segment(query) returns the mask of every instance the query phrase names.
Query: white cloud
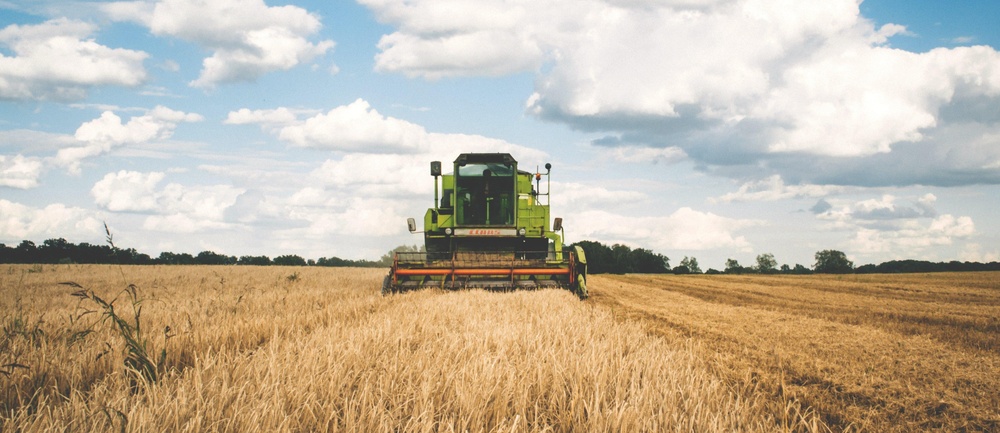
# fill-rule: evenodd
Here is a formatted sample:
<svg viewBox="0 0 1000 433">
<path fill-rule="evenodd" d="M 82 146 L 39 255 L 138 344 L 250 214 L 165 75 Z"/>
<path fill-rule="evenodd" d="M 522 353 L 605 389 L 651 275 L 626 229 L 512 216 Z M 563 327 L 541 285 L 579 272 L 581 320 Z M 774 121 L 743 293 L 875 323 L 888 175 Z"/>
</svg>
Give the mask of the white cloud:
<svg viewBox="0 0 1000 433">
<path fill-rule="evenodd" d="M 318 207 L 306 206 L 289 208 L 289 218 L 305 221 L 308 225 L 303 228 L 287 229 L 278 232 L 279 237 L 293 239 L 297 237 L 313 239 L 338 235 L 356 235 L 377 237 L 395 235 L 405 230 L 405 218 L 403 214 L 406 205 L 394 200 L 375 197 L 359 197 L 345 198 L 334 207 Z"/>
<path fill-rule="evenodd" d="M 975 233 L 975 227 L 971 218 L 966 216 L 960 217 L 955 217 L 951 215 L 942 215 L 925 224 L 917 220 L 906 220 L 891 230 L 879 229 L 859 228 L 856 237 L 850 242 L 854 251 L 861 254 L 886 254 L 890 256 L 913 258 L 918 257 L 933 247 L 951 245 L 955 240 L 968 238 Z"/>
<path fill-rule="evenodd" d="M 648 163 L 657 164 L 662 162 L 667 164 L 679 162 L 687 158 L 687 154 L 681 148 L 674 146 L 663 148 L 658 148 L 628 145 L 629 146 L 619 146 L 606 150 L 605 153 L 612 159 L 616 161 L 630 163 Z"/>
<path fill-rule="evenodd" d="M 0 187 L 9 187 L 21 189 L 29 189 L 39 186 L 38 180 L 42 173 L 43 169 L 43 165 L 40 159 L 36 158 L 28 157 L 19 154 L 11 157 L 0 155 Z"/>
<path fill-rule="evenodd" d="M 983 246 L 977 243 L 968 243 L 960 254 L 959 259 L 965 261 L 987 263 L 1000 261 L 1000 250 L 987 251 L 983 251 Z"/>
<path fill-rule="evenodd" d="M 534 41 L 501 31 L 478 31 L 459 34 L 444 38 L 426 38 L 399 33 L 383 36 L 378 45 L 382 52 L 376 56 L 376 69 L 380 71 L 401 72 L 409 76 L 420 76 L 432 79 L 458 75 L 480 75 L 499 76 L 540 67 L 543 52 Z"/>
<path fill-rule="evenodd" d="M 232 229 L 232 225 L 219 221 L 197 218 L 189 214 L 176 213 L 167 215 L 151 215 L 144 220 L 142 227 L 145 230 L 170 233 L 187 234 L 202 232 L 212 230 Z"/>
<path fill-rule="evenodd" d="M 424 127 L 405 120 L 384 116 L 362 99 L 358 99 L 350 104 L 341 106 L 280 128 L 277 135 L 280 139 L 298 146 L 346 152 L 356 152 L 368 154 L 392 154 L 410 161 L 424 159 L 450 160 L 460 153 L 475 152 L 508 152 L 529 160 L 543 157 L 545 153 L 501 140 L 477 135 L 428 132 Z M 230 113 L 227 119 L 231 123 L 258 123 L 268 126 L 277 117 L 283 121 L 287 120 L 281 115 L 288 109 L 280 108 L 275 110 L 263 110 L 251 111 L 243 109 Z"/>
<path fill-rule="evenodd" d="M 112 212 L 139 212 L 153 214 L 146 218 L 143 225 L 144 229 L 176 233 L 191 233 L 208 229 L 217 229 L 231 226 L 226 220 L 226 211 L 237 202 L 238 197 L 246 191 L 227 185 L 209 185 L 187 186 L 176 183 L 170 183 L 162 187 L 157 186 L 167 177 L 164 173 L 158 172 L 145 173 L 123 170 L 116 173 L 109 173 L 94 185 L 91 192 L 97 204 Z"/>
<path fill-rule="evenodd" d="M 545 5 L 536 3 L 539 7 L 526 2 L 510 2 L 488 1 L 479 2 L 423 1 L 409 3 L 381 0 L 365 0 L 361 2 L 373 10 L 379 20 L 399 26 L 400 31 L 382 37 L 377 46 L 383 51 L 376 56 L 376 69 L 380 71 L 401 72 L 407 75 L 431 78 L 465 75 L 499 75 L 538 68 L 544 57 L 542 43 L 537 34 L 538 26 L 544 24 L 558 24 L 558 21 L 545 22 L 549 11 Z M 576 8 L 567 8 L 563 13 L 573 13 Z"/>
<path fill-rule="evenodd" d="M 113 19 L 136 21 L 148 26 L 153 34 L 171 36 L 194 42 L 213 51 L 212 55 L 204 60 L 200 76 L 189 84 L 196 87 L 211 88 L 220 83 L 251 81 L 269 72 L 290 69 L 324 54 L 335 46 L 333 41 L 325 40 L 314 43 L 307 39 L 322 28 L 319 18 L 303 9 L 292 5 L 269 7 L 261 0 L 219 0 L 210 2 L 194 0 L 162 0 L 155 2 L 119 2 L 103 5 L 102 9 Z"/>
<path fill-rule="evenodd" d="M 397 155 L 346 154 L 341 160 L 327 160 L 317 169 L 311 173 L 311 177 L 317 180 L 319 184 L 349 192 L 356 195 L 383 197 L 404 197 L 425 194 L 431 185 L 428 167 L 431 159 L 426 159 L 419 164 L 416 158 Z"/>
<path fill-rule="evenodd" d="M 26 153 L 39 153 L 49 151 L 55 151 L 64 147 L 71 146 L 78 143 L 72 135 L 52 133 L 25 129 L 8 130 L 0 131 L 0 148 L 11 148 L 18 149 Z"/>
<path fill-rule="evenodd" d="M 371 153 L 410 153 L 427 146 L 428 132 L 422 127 L 407 121 L 381 115 L 364 100 L 359 99 L 349 105 L 337 107 L 324 114 L 319 114 L 307 119 L 300 124 L 283 127 L 278 135 L 282 140 L 304 147 L 311 147 L 345 151 L 357 151 Z"/>
<path fill-rule="evenodd" d="M 971 238 L 976 232 L 975 225 L 971 217 L 946 214 L 939 215 L 932 205 L 937 201 L 936 195 L 928 193 L 913 200 L 911 205 L 900 205 L 897 197 L 887 194 L 879 198 L 848 202 L 839 201 L 836 206 L 831 205 L 829 209 L 817 215 L 820 220 L 829 222 L 827 229 L 853 232 L 854 236 L 849 243 L 850 249 L 857 254 L 871 257 L 894 258 L 914 258 L 937 259 L 927 255 L 933 248 L 952 245 L 958 240 Z"/>
<path fill-rule="evenodd" d="M 101 215 L 92 211 L 80 208 L 72 207 L 57 203 L 48 205 L 42 208 L 37 208 L 5 200 L 0 198 L 0 240 L 7 242 L 17 242 L 24 240 L 47 238 L 55 235 L 66 238 L 94 238 L 96 234 L 103 234 L 104 230 Z"/>
<path fill-rule="evenodd" d="M 739 187 L 737 192 L 728 193 L 720 197 L 710 199 L 711 202 L 720 202 L 727 203 L 737 201 L 773 201 L 786 199 L 823 197 L 833 193 L 844 191 L 842 187 L 826 185 L 786 185 L 780 175 L 774 175 L 764 179 L 745 183 Z"/>
<path fill-rule="evenodd" d="M 1000 99 L 1000 53 L 988 46 L 941 48 L 918 54 L 890 47 L 891 37 L 908 34 L 904 26 L 890 23 L 878 28 L 860 14 L 858 0 L 782 1 L 739 0 L 700 2 L 679 1 L 519 0 L 487 0 L 473 5 L 444 0 L 395 1 L 363 0 L 379 19 L 396 29 L 381 40 L 375 68 L 415 76 L 491 75 L 531 70 L 541 70 L 534 94 L 527 97 L 527 111 L 543 118 L 565 122 L 583 130 L 610 131 L 642 140 L 621 140 L 625 153 L 639 152 L 633 159 L 648 157 L 636 142 L 653 148 L 676 147 L 687 156 L 721 174 L 746 175 L 733 165 L 751 166 L 814 183 L 847 185 L 857 181 L 858 160 L 889 154 L 869 165 L 907 166 L 911 155 L 903 150 L 926 143 L 917 153 L 965 154 L 958 143 L 937 137 L 958 121 L 989 125 L 998 121 L 994 108 Z M 996 181 L 983 167 L 935 164 L 878 175 L 870 171 L 859 181 L 884 184 L 975 183 L 987 176 Z M 846 160 L 842 165 L 828 165 L 831 156 Z M 491 44 L 468 44 L 481 37 L 490 39 Z"/>
<path fill-rule="evenodd" d="M 684 207 L 669 215 L 642 217 L 620 215 L 601 210 L 592 210 L 579 213 L 573 219 L 579 226 L 574 225 L 567 228 L 577 238 L 601 241 L 609 244 L 620 243 L 657 250 L 676 250 L 699 251 L 715 249 L 732 249 L 744 251 L 750 251 L 750 244 L 744 237 L 734 234 L 740 229 L 762 224 L 758 221 L 727 218 L 708 212 L 703 212 Z"/>
<path fill-rule="evenodd" d="M 156 185 L 165 178 L 165 174 L 160 172 L 143 173 L 123 170 L 116 173 L 109 173 L 92 187 L 91 193 L 97 204 L 111 211 L 118 212 L 124 211 L 131 212 L 147 212 L 157 210 Z"/>
<path fill-rule="evenodd" d="M 241 125 L 245 124 L 282 125 L 286 125 L 296 122 L 297 116 L 294 111 L 285 107 L 280 107 L 276 109 L 262 110 L 251 110 L 244 108 L 228 113 L 227 117 L 223 123 L 228 124 Z"/>
<path fill-rule="evenodd" d="M 556 197 L 560 207 L 570 214 L 585 210 L 606 208 L 612 206 L 641 203 L 649 199 L 647 195 L 639 191 L 621 190 L 610 190 L 604 187 L 572 182 L 552 182 L 552 194 Z M 541 182 L 541 192 L 546 192 L 545 182 Z M 543 204 L 546 199 L 542 198 Z"/>
<path fill-rule="evenodd" d="M 56 165 L 66 167 L 71 173 L 80 173 L 80 163 L 85 159 L 106 153 L 119 146 L 142 143 L 169 138 L 178 124 L 182 122 L 197 122 L 204 119 L 201 115 L 173 110 L 162 106 L 157 106 L 143 115 L 132 117 L 127 123 L 123 123 L 121 118 L 112 112 L 106 111 L 98 118 L 83 124 L 76 130 L 74 136 L 82 145 L 69 147 L 59 150 L 52 160 Z"/>
<path fill-rule="evenodd" d="M 0 30 L 0 45 L 8 46 L 13 56 L 0 55 L 0 99 L 34 99 L 75 100 L 85 98 L 87 88 L 100 85 L 137 86 L 146 80 L 146 71 L 142 63 L 148 55 L 140 51 L 111 48 L 97 43 L 90 36 L 97 30 L 92 24 L 61 18 L 34 25 L 10 25 Z"/>
</svg>

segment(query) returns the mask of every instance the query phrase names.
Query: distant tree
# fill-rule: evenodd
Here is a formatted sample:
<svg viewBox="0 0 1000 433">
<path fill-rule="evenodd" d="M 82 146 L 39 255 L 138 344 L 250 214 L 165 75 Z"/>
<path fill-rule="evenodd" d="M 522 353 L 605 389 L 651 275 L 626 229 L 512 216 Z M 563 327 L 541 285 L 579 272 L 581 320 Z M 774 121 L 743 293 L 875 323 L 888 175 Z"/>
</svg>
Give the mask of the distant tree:
<svg viewBox="0 0 1000 433">
<path fill-rule="evenodd" d="M 599 242 L 589 241 L 580 241 L 572 245 L 579 246 L 583 249 L 588 261 L 588 273 L 594 274 L 609 273 L 613 272 L 615 265 L 615 260 L 610 247 Z"/>
<path fill-rule="evenodd" d="M 686 267 L 689 271 L 689 272 L 694 274 L 698 274 L 703 273 L 699 266 L 697 259 L 694 257 L 689 257 L 685 256 L 680 262 L 680 266 Z"/>
<path fill-rule="evenodd" d="M 8 247 L 6 244 L 0 243 L 0 263 L 14 263 L 15 257 L 16 257 L 14 248 Z"/>
<path fill-rule="evenodd" d="M 125 249 L 115 248 L 114 253 L 115 259 L 118 264 L 130 264 L 141 265 L 154 263 L 149 255 L 139 252 L 133 248 L 129 248 Z"/>
<path fill-rule="evenodd" d="M 876 265 L 872 264 L 865 264 L 867 265 L 860 266 L 856 268 L 855 268 L 854 272 L 860 274 L 866 274 L 873 273 L 877 272 L 877 268 Z"/>
<path fill-rule="evenodd" d="M 779 271 L 780 272 L 784 274 L 788 274 L 791 273 L 791 267 L 787 264 L 782 264 Z"/>
<path fill-rule="evenodd" d="M 384 266 L 391 266 L 393 262 L 396 253 L 410 253 L 423 252 L 425 248 L 424 246 L 410 245 L 401 245 L 391 250 L 380 258 L 379 263 Z"/>
<path fill-rule="evenodd" d="M 796 264 L 792 270 L 791 271 L 792 274 L 796 274 L 800 275 L 811 274 L 812 270 L 800 264 Z"/>
<path fill-rule="evenodd" d="M 35 243 L 24 239 L 15 249 L 15 254 L 18 258 L 17 263 L 40 263 L 40 258 Z"/>
<path fill-rule="evenodd" d="M 726 260 L 726 266 L 723 272 L 729 274 L 740 274 L 744 273 L 745 269 L 739 264 L 737 260 L 731 258 Z"/>
<path fill-rule="evenodd" d="M 628 256 L 632 249 L 627 246 L 622 244 L 615 244 L 611 246 L 611 250 L 613 259 L 613 267 L 611 273 L 622 274 L 635 272 L 632 263 L 629 262 Z"/>
<path fill-rule="evenodd" d="M 43 241 L 42 246 L 38 248 L 39 256 L 40 260 L 47 263 L 57 263 L 61 261 L 72 261 L 71 257 L 74 246 L 61 237 L 57 239 L 50 239 Z"/>
<path fill-rule="evenodd" d="M 815 258 L 816 262 L 813 270 L 817 273 L 829 273 L 840 274 L 853 272 L 853 262 L 849 260 L 843 252 L 835 250 L 823 250 L 815 253 Z"/>
<path fill-rule="evenodd" d="M 704 272 L 707 275 L 718 275 L 723 273 L 713 268 L 710 268 Z"/>
<path fill-rule="evenodd" d="M 197 264 L 195 257 L 187 253 L 183 253 L 161 252 L 157 260 L 159 263 L 173 265 L 182 265 Z"/>
<path fill-rule="evenodd" d="M 674 267 L 672 270 L 673 273 L 679 275 L 690 274 L 691 272 L 689 268 L 685 266 L 681 265 L 681 266 Z"/>
<path fill-rule="evenodd" d="M 630 251 L 626 254 L 626 258 L 630 272 L 643 273 L 668 273 L 672 270 L 669 266 L 669 258 L 663 255 L 655 253 L 647 249 L 638 248 Z"/>
<path fill-rule="evenodd" d="M 776 272 L 778 270 L 776 269 L 777 263 L 773 254 L 769 253 L 765 253 L 757 256 L 756 261 L 756 271 L 763 274 L 771 274 Z"/>
<path fill-rule="evenodd" d="M 297 255 L 281 255 L 273 259 L 273 264 L 281 266 L 306 266 L 307 264 L 304 258 Z"/>
<path fill-rule="evenodd" d="M 230 257 L 210 251 L 203 251 L 195 257 L 195 261 L 197 264 L 210 265 L 224 265 L 237 263 L 237 259 L 234 257 Z"/>
<path fill-rule="evenodd" d="M 599 242 L 589 241 L 580 241 L 570 246 L 578 246 L 583 249 L 588 261 L 588 274 L 609 273 L 621 274 L 628 273 L 668 273 L 672 271 L 669 265 L 669 258 L 661 254 L 657 254 L 650 250 L 641 248 L 633 249 L 625 245 L 617 244 L 609 247 Z"/>
<path fill-rule="evenodd" d="M 239 257 L 237 264 L 240 265 L 265 266 L 271 265 L 271 259 L 266 256 L 254 256 L 247 255 Z"/>
</svg>

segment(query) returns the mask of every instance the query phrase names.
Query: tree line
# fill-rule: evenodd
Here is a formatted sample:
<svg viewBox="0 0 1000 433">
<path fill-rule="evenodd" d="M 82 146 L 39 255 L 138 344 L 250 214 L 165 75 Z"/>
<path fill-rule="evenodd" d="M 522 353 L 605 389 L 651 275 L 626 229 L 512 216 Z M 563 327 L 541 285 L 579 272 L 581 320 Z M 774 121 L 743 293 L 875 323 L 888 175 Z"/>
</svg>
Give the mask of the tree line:
<svg viewBox="0 0 1000 433">
<path fill-rule="evenodd" d="M 779 266 L 773 254 L 765 253 L 757 256 L 755 264 L 743 267 L 736 259 L 728 259 L 722 271 L 710 268 L 703 272 L 695 257 L 685 257 L 673 268 L 668 257 L 643 248 L 633 248 L 620 244 L 607 245 L 593 241 L 580 241 L 570 246 L 580 246 L 587 257 L 589 274 L 607 273 L 618 274 L 632 273 L 717 274 L 800 274 L 823 273 L 841 274 L 1000 271 L 1000 262 L 983 263 L 966 261 L 934 262 L 915 260 L 893 260 L 876 265 L 868 264 L 856 267 L 843 252 L 835 250 L 821 250 L 814 255 L 815 262 L 810 268 L 800 264 Z M 112 264 L 219 265 L 365 267 L 384 267 L 391 266 L 394 252 L 423 252 L 423 247 L 402 245 L 388 252 L 377 261 L 343 259 L 338 257 L 307 259 L 297 255 L 280 255 L 276 257 L 246 255 L 237 257 L 205 251 L 196 254 L 164 252 L 155 257 L 137 251 L 133 248 L 119 248 L 110 243 L 106 245 L 75 244 L 60 238 L 46 240 L 39 245 L 27 240 L 14 247 L 0 243 L 0 264 Z"/>
<path fill-rule="evenodd" d="M 608 246 L 594 241 L 582 241 L 572 245 L 583 247 L 588 263 L 588 273 L 598 274 L 603 273 L 621 274 L 627 273 L 722 274 L 793 274 L 797 275 L 818 273 L 831 274 L 962 272 L 985 271 L 1000 271 L 1000 263 L 996 262 L 983 263 L 965 261 L 935 262 L 915 260 L 893 260 L 876 265 L 868 264 L 856 267 L 843 252 L 836 250 L 823 250 L 815 253 L 815 262 L 810 268 L 798 263 L 793 266 L 784 264 L 779 267 L 773 254 L 767 253 L 758 255 L 754 264 L 749 266 L 743 266 L 736 259 L 728 258 L 722 271 L 710 268 L 703 273 L 696 258 L 685 256 L 676 267 L 671 268 L 667 257 L 642 248 L 635 249 L 619 244 Z"/>
<path fill-rule="evenodd" d="M 195 255 L 184 253 L 162 252 L 156 258 L 131 248 L 124 249 L 111 245 L 95 245 L 87 243 L 74 244 L 61 238 L 45 240 L 41 245 L 25 240 L 14 248 L 0 243 L 0 263 L 9 264 L 106 264 L 145 265 L 159 264 L 170 265 L 246 265 L 267 266 L 271 265 L 288 266 L 371 267 L 388 266 L 384 261 L 356 260 L 343 259 L 336 257 L 313 259 L 306 259 L 297 255 L 281 255 L 276 257 L 244 255 L 239 257 L 220 254 L 210 251 L 203 251 Z"/>
</svg>

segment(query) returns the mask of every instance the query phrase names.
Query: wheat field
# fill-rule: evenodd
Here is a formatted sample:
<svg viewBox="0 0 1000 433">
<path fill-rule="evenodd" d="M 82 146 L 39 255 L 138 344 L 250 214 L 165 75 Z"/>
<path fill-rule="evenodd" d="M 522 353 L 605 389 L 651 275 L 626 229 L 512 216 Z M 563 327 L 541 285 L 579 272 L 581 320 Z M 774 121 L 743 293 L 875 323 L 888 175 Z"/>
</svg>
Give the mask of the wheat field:
<svg viewBox="0 0 1000 433">
<path fill-rule="evenodd" d="M 565 290 L 506 293 L 422 291 L 382 297 L 379 289 L 385 270 L 301 267 L 26 265 L 0 267 L 0 386 L 0 431 L 498 431 L 896 431 L 947 430 L 987 431 L 999 428 L 997 319 L 1000 308 L 997 273 L 902 277 L 592 276 L 590 300 L 582 302 Z"/>
</svg>

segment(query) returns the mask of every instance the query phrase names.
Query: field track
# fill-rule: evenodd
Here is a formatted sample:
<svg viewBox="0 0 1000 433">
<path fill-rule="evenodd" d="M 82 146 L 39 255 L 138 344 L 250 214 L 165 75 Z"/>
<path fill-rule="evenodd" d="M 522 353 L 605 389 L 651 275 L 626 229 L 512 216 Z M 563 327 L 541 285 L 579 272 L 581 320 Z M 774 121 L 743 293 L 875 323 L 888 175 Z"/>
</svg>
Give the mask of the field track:
<svg viewBox="0 0 1000 433">
<path fill-rule="evenodd" d="M 594 303 L 611 308 L 617 317 L 640 322 L 648 331 L 675 341 L 695 341 L 718 375 L 738 384 L 755 384 L 780 407 L 791 399 L 822 418 L 832 430 L 891 431 L 1000 431 L 1000 322 L 1000 274 L 993 273 L 817 276 L 594 276 L 591 283 Z"/>
<path fill-rule="evenodd" d="M 1000 431 L 1000 351 L 997 326 L 1000 315 L 1000 273 L 885 276 L 591 276 L 591 299 L 580 303 L 570 292 L 555 290 L 509 293 L 423 291 L 385 297 L 378 295 L 384 269 L 267 267 L 27 265 L 0 268 L 0 372 L 0 431 L 648 431 Z M 154 382 L 128 372 L 123 337 L 101 319 L 96 303 L 70 295 L 79 288 L 60 284 L 70 281 L 115 304 L 119 317 L 135 318 L 124 287 L 134 285 L 142 306 L 140 334 L 152 357 L 166 353 Z"/>
</svg>

